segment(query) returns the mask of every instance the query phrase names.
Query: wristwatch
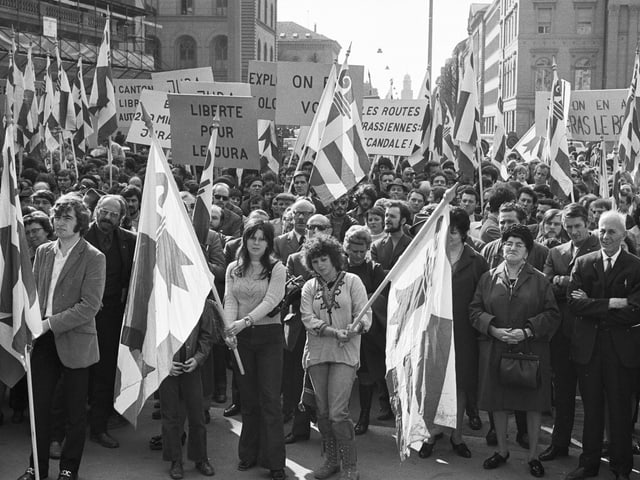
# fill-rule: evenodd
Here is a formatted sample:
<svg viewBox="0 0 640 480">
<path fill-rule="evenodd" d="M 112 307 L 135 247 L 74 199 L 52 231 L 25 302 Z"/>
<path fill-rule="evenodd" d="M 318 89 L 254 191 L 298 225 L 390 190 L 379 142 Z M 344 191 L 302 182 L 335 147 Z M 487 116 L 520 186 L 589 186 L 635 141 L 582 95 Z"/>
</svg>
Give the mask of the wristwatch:
<svg viewBox="0 0 640 480">
<path fill-rule="evenodd" d="M 248 316 L 244 318 L 246 328 L 247 327 L 251 327 L 253 324 L 253 320 L 249 317 Z"/>
</svg>

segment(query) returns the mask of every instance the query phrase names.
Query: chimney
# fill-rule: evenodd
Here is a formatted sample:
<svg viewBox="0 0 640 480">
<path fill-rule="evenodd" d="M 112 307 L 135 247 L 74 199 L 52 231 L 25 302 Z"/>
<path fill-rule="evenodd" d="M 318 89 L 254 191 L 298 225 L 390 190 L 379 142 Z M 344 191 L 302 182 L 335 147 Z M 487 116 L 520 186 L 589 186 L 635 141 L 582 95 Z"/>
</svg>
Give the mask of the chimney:
<svg viewBox="0 0 640 480">
<path fill-rule="evenodd" d="M 314 23 L 314 33 L 317 33 L 317 23 Z"/>
</svg>

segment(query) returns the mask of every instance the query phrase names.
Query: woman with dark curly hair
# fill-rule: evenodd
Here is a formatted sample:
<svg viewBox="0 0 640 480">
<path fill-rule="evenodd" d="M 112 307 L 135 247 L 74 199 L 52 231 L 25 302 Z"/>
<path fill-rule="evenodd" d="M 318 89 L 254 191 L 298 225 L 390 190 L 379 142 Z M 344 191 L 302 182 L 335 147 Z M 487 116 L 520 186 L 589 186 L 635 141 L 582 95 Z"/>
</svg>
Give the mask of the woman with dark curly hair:
<svg viewBox="0 0 640 480">
<path fill-rule="evenodd" d="M 326 457 L 323 465 L 313 473 L 316 479 L 328 478 L 342 468 L 342 479 L 358 479 L 353 423 L 349 417 L 349 400 L 353 384 L 360 361 L 360 334 L 367 331 L 371 324 L 371 309 L 367 310 L 359 321 L 353 321 L 361 312 L 367 302 L 367 293 L 362 281 L 356 275 L 344 271 L 345 259 L 340 243 L 332 237 L 318 236 L 305 244 L 303 251 L 307 268 L 314 273 L 315 277 L 306 282 L 302 290 L 301 307 L 301 317 L 307 331 L 307 339 L 303 356 L 303 365 L 308 371 L 314 388 L 317 411 L 318 424 Z"/>
<path fill-rule="evenodd" d="M 526 260 L 533 246 L 533 236 L 529 228 L 518 223 L 507 228 L 502 235 L 502 247 L 504 260 L 499 266 L 482 275 L 469 308 L 471 323 L 481 334 L 478 340 L 479 352 L 479 408 L 494 414 L 499 451 L 484 461 L 484 469 L 494 469 L 505 463 L 509 457 L 507 445 L 507 412 L 513 410 L 526 411 L 529 442 L 528 462 L 530 474 L 539 478 L 545 473 L 536 453 L 541 423 L 541 412 L 551 410 L 551 387 L 550 340 L 560 323 L 559 310 L 549 281 Z M 533 353 L 539 357 L 539 365 L 536 385 L 531 387 L 514 386 L 500 375 L 501 356 L 508 351 L 515 353 Z"/>
<path fill-rule="evenodd" d="M 236 345 L 245 369 L 245 375 L 237 375 L 242 403 L 241 410 L 243 423 L 238 448 L 240 461 L 237 470 L 248 470 L 258 463 L 271 471 L 271 478 L 277 480 L 284 479 L 285 452 L 283 420 L 280 403 L 280 395 L 282 379 L 283 338 L 279 315 L 269 315 L 283 298 L 285 292 L 286 270 L 283 264 L 273 258 L 274 231 L 272 225 L 265 220 L 250 220 L 245 227 L 237 259 L 228 266 L 226 273 L 226 287 L 224 305 L 224 318 L 226 326 L 226 341 L 229 346 Z"/>
</svg>

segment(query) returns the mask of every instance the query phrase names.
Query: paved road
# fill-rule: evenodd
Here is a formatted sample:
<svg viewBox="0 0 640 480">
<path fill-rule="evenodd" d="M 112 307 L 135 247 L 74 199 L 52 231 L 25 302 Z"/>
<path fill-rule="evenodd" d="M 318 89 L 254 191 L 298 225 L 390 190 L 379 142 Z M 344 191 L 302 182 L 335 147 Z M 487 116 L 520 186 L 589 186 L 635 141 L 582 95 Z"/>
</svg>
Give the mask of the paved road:
<svg viewBox="0 0 640 480">
<path fill-rule="evenodd" d="M 405 462 L 399 461 L 394 438 L 394 429 L 391 422 L 374 422 L 368 433 L 357 438 L 359 466 L 362 480 L 403 479 L 507 479 L 530 478 L 526 462 L 526 452 L 513 442 L 510 446 L 511 458 L 507 465 L 493 471 L 482 469 L 482 461 L 492 454 L 494 449 L 486 445 L 484 438 L 487 428 L 486 421 L 482 432 L 473 432 L 467 428 L 465 434 L 467 443 L 473 454 L 472 459 L 462 459 L 453 453 L 446 437 L 438 442 L 432 458 L 422 460 L 415 453 Z M 168 463 L 162 461 L 161 452 L 148 450 L 148 439 L 160 431 L 160 421 L 151 420 L 152 406 L 149 402 L 140 417 L 137 431 L 130 425 L 111 431 L 121 444 L 119 449 L 108 450 L 88 440 L 80 473 L 81 480 L 145 480 L 168 479 Z M 237 441 L 241 426 L 239 417 L 228 419 L 222 416 L 222 404 L 211 408 L 212 421 L 208 428 L 208 452 L 216 470 L 216 478 L 247 480 L 268 478 L 268 471 L 258 468 L 245 472 L 236 471 Z M 14 425 L 6 421 L 0 429 L 0 480 L 13 480 L 24 471 L 30 447 L 28 423 Z M 287 446 L 287 474 L 290 479 L 312 479 L 311 470 L 321 463 L 319 434 L 315 430 L 310 441 Z M 570 457 L 546 464 L 547 479 L 561 479 L 577 465 L 578 449 L 572 447 Z M 191 461 L 185 464 L 185 479 L 204 478 L 195 470 Z M 612 479 L 607 465 L 603 463 L 599 479 Z M 56 463 L 52 463 L 51 472 L 54 480 L 58 471 Z M 515 426 L 511 418 L 510 437 L 515 439 Z M 549 441 L 549 435 L 544 433 L 540 442 L 546 445 Z M 357 407 L 352 407 L 353 416 L 357 416 Z M 5 408 L 5 420 L 10 414 L 10 410 Z"/>
</svg>

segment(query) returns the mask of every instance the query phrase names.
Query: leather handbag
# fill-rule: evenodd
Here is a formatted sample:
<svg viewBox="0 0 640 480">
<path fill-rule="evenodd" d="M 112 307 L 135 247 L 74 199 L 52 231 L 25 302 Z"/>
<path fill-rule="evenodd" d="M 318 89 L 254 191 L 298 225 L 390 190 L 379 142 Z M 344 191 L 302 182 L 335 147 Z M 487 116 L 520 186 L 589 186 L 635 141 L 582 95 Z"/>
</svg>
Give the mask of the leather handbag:
<svg viewBox="0 0 640 480">
<path fill-rule="evenodd" d="M 541 382 L 540 375 L 540 360 L 539 356 L 531 352 L 529 341 L 527 338 L 524 343 L 529 353 L 519 352 L 514 352 L 513 347 L 509 346 L 509 351 L 502 353 L 499 365 L 499 379 L 502 386 L 509 387 L 531 389 L 535 389 L 539 387 Z"/>
</svg>

